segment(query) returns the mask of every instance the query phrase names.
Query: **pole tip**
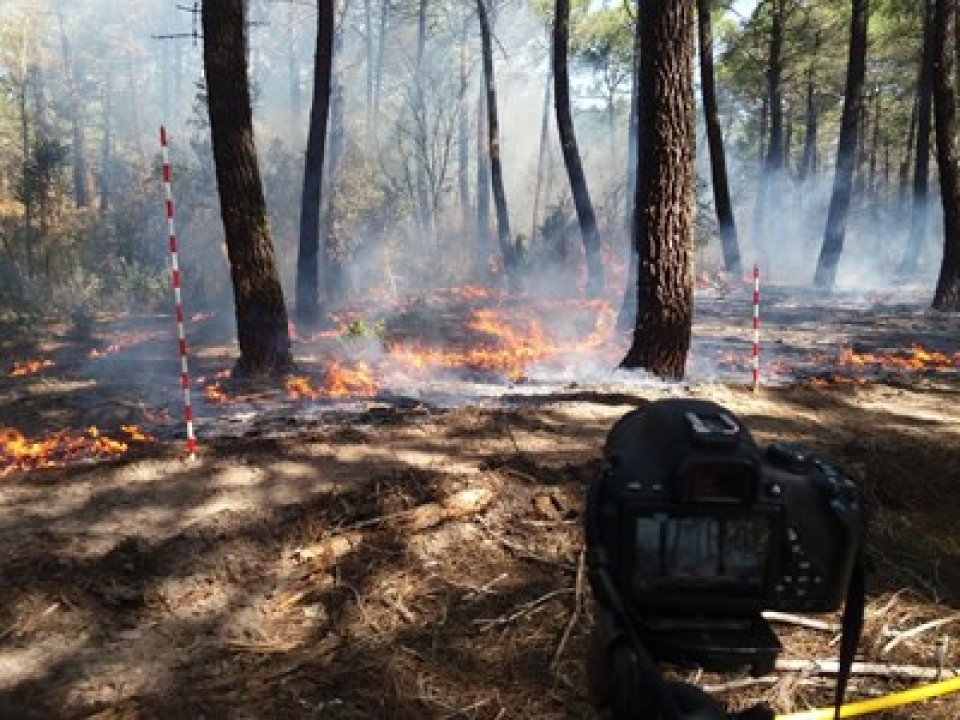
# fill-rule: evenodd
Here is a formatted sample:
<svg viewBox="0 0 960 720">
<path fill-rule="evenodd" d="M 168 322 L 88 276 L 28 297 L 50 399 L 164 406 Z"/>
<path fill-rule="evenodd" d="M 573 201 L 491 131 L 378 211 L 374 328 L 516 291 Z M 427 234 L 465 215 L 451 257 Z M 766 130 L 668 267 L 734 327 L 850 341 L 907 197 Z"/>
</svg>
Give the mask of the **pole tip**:
<svg viewBox="0 0 960 720">
<path fill-rule="evenodd" d="M 167 145 L 167 138 L 165 126 L 161 125 L 159 130 L 160 136 L 160 141 L 162 145 Z"/>
</svg>

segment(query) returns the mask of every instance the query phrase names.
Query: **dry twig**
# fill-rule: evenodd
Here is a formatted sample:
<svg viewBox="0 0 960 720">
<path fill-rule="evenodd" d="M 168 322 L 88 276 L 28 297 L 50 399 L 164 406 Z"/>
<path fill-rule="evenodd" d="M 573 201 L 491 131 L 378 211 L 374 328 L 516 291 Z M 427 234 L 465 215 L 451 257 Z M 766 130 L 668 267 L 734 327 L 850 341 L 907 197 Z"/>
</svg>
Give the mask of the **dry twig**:
<svg viewBox="0 0 960 720">
<path fill-rule="evenodd" d="M 960 613 L 956 613 L 952 615 L 927 622 L 913 628 L 900 632 L 896 632 L 893 638 L 884 645 L 880 652 L 882 656 L 891 650 L 897 645 L 903 641 L 921 634 L 925 632 L 951 623 L 960 620 Z"/>
</svg>

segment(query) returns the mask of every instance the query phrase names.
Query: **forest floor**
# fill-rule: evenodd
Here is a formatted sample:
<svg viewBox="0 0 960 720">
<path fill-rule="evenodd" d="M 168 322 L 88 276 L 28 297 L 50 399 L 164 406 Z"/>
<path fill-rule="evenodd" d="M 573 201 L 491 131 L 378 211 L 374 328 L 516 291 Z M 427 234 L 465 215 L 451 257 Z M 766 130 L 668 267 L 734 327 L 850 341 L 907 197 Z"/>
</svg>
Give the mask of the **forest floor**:
<svg viewBox="0 0 960 720">
<path fill-rule="evenodd" d="M 881 674 L 855 674 L 847 696 L 865 699 L 955 673 L 960 666 L 960 527 L 957 522 L 960 442 L 960 315 L 927 312 L 920 303 L 818 300 L 786 290 L 774 295 L 765 318 L 765 370 L 779 380 L 754 392 L 744 384 L 750 311 L 739 292 L 708 297 L 698 317 L 691 380 L 679 385 L 613 379 L 547 382 L 532 375 L 494 384 L 478 370 L 417 388 L 340 398 L 317 392 L 296 396 L 288 386 L 250 388 L 215 379 L 233 357 L 227 331 L 190 324 L 201 447 L 195 462 L 184 458 L 170 319 L 104 315 L 81 327 L 60 323 L 0 327 L 0 355 L 13 373 L 0 379 L 0 423 L 7 445 L 0 468 L 0 718 L 590 718 L 585 659 L 595 612 L 583 571 L 581 522 L 585 489 L 598 470 L 602 443 L 613 421 L 631 408 L 658 397 L 682 395 L 712 399 L 737 412 L 760 443 L 791 439 L 833 456 L 860 478 L 871 508 L 867 615 L 860 659 L 882 665 Z M 810 667 L 758 677 L 682 673 L 735 707 L 766 699 L 781 713 L 830 704 L 833 677 Z M 834 615 L 825 630 L 777 623 L 786 660 L 829 660 L 836 656 Z M 957 720 L 960 694 L 883 713 L 885 720 Z M 296 345 L 302 370 L 315 384 L 325 377 L 321 358 Z M 12 456 L 14 445 L 33 448 L 31 460 Z M 405 325 L 401 318 L 385 323 L 388 335 Z"/>
</svg>

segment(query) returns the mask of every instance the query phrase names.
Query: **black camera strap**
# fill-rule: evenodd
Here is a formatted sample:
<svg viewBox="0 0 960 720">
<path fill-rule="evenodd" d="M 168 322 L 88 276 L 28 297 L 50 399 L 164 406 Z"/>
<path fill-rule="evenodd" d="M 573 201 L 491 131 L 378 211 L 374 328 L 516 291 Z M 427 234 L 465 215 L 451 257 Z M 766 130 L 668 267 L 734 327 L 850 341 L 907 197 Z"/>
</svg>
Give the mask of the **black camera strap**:
<svg viewBox="0 0 960 720">
<path fill-rule="evenodd" d="M 863 627 L 865 599 L 865 572 L 862 548 L 857 552 L 848 587 L 841 624 L 841 640 L 835 696 L 835 709 L 834 720 L 839 720 L 842 706 L 844 702 L 846 687 L 849 679 Z"/>
</svg>

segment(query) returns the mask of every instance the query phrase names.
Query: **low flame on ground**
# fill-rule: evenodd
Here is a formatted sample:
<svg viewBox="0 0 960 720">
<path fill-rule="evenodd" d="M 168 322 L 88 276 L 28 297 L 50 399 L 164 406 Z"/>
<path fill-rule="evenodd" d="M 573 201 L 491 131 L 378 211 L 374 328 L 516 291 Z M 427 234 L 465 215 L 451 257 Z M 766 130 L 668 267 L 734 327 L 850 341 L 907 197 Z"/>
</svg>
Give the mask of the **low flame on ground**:
<svg viewBox="0 0 960 720">
<path fill-rule="evenodd" d="M 0 476 L 46 468 L 61 467 L 73 462 L 117 456 L 126 452 L 129 448 L 128 442 L 115 439 L 103 434 L 96 426 L 90 426 L 81 435 L 62 430 L 40 439 L 28 439 L 16 428 L 0 428 Z M 135 426 L 125 425 L 120 427 L 131 442 L 151 442 L 155 439 Z"/>
<path fill-rule="evenodd" d="M 55 366 L 55 362 L 48 359 L 39 359 L 21 362 L 14 361 L 8 374 L 9 377 L 20 377 L 38 373 L 47 368 Z"/>
<path fill-rule="evenodd" d="M 99 349 L 91 349 L 88 353 L 88 357 L 93 359 L 100 358 L 117 353 L 125 349 L 142 343 L 157 337 L 158 333 L 153 331 L 133 331 L 131 332 L 118 334 L 117 338 L 109 345 L 105 348 Z"/>
<path fill-rule="evenodd" d="M 902 351 L 879 353 L 859 353 L 848 347 L 842 348 L 837 361 L 841 366 L 856 368 L 873 368 L 889 370 L 910 371 L 931 370 L 954 367 L 960 367 L 960 351 L 949 355 L 945 353 L 926 349 L 919 345 L 913 344 L 908 351 Z"/>
<path fill-rule="evenodd" d="M 349 367 L 339 362 L 333 361 L 326 370 L 323 387 L 315 388 L 307 377 L 297 376 L 286 379 L 286 392 L 290 399 L 305 399 L 312 400 L 321 397 L 329 397 L 338 398 L 350 396 L 368 396 L 375 395 L 378 390 L 378 385 L 371 367 L 366 362 L 358 362 L 354 366 Z"/>
</svg>

